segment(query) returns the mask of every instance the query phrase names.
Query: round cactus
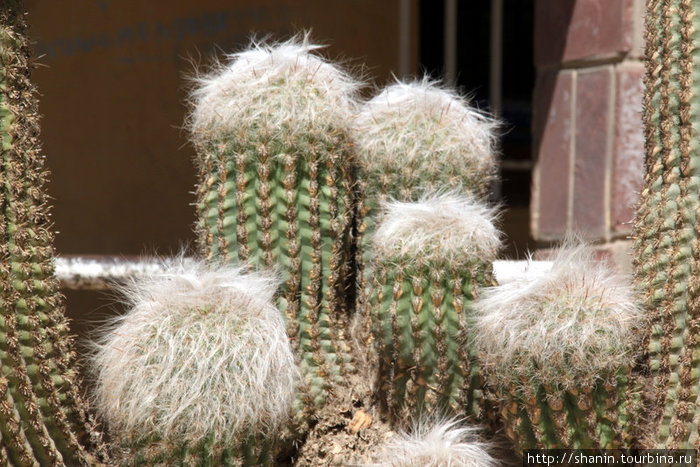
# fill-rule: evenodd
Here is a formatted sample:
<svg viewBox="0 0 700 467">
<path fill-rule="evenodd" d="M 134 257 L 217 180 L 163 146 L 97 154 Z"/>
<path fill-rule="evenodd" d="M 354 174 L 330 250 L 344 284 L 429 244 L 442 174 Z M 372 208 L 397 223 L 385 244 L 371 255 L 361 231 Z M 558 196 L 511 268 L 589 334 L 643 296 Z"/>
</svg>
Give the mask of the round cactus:
<svg viewBox="0 0 700 467">
<path fill-rule="evenodd" d="M 584 246 L 574 248 L 562 248 L 555 257 L 551 271 L 521 278 L 485 291 L 476 306 L 478 315 L 476 341 L 487 380 L 501 402 L 501 414 L 509 437 L 515 441 L 517 450 L 540 448 L 615 448 L 631 445 L 628 404 L 634 400 L 627 383 L 634 356 L 633 326 L 642 315 L 635 304 L 631 287 L 603 264 L 594 259 L 592 250 Z"/>
<path fill-rule="evenodd" d="M 430 467 L 452 466 L 475 467 L 494 467 L 500 464 L 489 452 L 493 447 L 481 439 L 476 428 L 460 424 L 459 420 L 453 419 L 438 420 L 429 418 L 426 420 L 420 419 L 410 431 L 400 432 L 378 448 L 379 452 L 374 460 L 379 466 L 388 467 L 421 466 Z"/>
<path fill-rule="evenodd" d="M 288 420 L 295 389 L 297 372 L 281 314 L 272 303 L 277 281 L 230 267 L 208 270 L 205 266 L 196 264 L 169 270 L 162 274 L 135 281 L 124 291 L 131 310 L 117 319 L 98 344 L 94 357 L 97 408 L 112 429 L 121 451 L 117 454 L 127 465 L 151 465 L 170 462 L 219 463 L 226 459 L 250 465 L 269 464 L 273 453 L 270 447 L 281 424 Z"/>
<path fill-rule="evenodd" d="M 387 196 L 402 201 L 414 201 L 427 192 L 448 188 L 456 189 L 482 196 L 487 193 L 495 173 L 496 122 L 468 105 L 466 101 L 454 92 L 440 87 L 426 79 L 415 83 L 398 83 L 388 87 L 362 107 L 355 120 L 354 127 L 362 176 L 370 203 L 385 201 Z"/>
</svg>

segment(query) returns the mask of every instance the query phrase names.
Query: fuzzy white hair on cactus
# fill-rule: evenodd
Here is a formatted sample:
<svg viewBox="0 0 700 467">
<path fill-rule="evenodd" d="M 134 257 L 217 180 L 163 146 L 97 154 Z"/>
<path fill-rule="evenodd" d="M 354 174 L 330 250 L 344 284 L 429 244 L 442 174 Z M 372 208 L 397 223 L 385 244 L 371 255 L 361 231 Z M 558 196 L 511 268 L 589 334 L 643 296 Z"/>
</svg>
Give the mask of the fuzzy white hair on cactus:
<svg viewBox="0 0 700 467">
<path fill-rule="evenodd" d="M 453 91 L 439 86 L 433 81 L 426 78 L 420 81 L 409 83 L 400 82 L 388 87 L 365 104 L 355 119 L 354 128 L 361 162 L 369 174 L 382 174 L 397 164 L 421 167 L 423 171 L 439 173 L 444 172 L 446 167 L 454 167 L 454 173 L 473 174 L 483 177 L 491 175 L 495 162 L 498 122 L 468 104 L 466 100 Z"/>
<path fill-rule="evenodd" d="M 492 261 L 496 256 L 501 245 L 501 234 L 495 226 L 496 210 L 470 195 L 459 194 L 455 192 L 424 195 L 418 202 L 392 202 L 384 203 L 380 222 L 373 238 L 374 251 L 382 258 L 400 257 L 460 264 L 478 257 L 486 261 Z"/>
<path fill-rule="evenodd" d="M 211 132 L 224 131 L 265 122 L 265 127 L 278 127 L 287 126 L 301 130 L 317 121 L 343 128 L 347 127 L 349 118 L 355 106 L 353 98 L 360 84 L 344 71 L 311 52 L 323 47 L 310 42 L 308 33 L 279 44 L 253 43 L 248 50 L 228 55 L 226 63 L 219 63 L 211 72 L 196 79 L 196 86 L 190 97 L 194 107 L 189 123 L 195 139 L 208 136 Z"/>
<path fill-rule="evenodd" d="M 478 428 L 461 425 L 459 420 L 450 419 L 446 420 L 419 420 L 409 432 L 400 432 L 383 446 L 376 458 L 377 465 L 384 467 L 493 467 L 499 465 L 489 452 L 491 446 L 480 438 Z"/>
<path fill-rule="evenodd" d="M 554 255 L 551 271 L 528 276 L 483 291 L 481 298 L 475 304 L 477 315 L 476 342 L 481 353 L 484 366 L 497 384 L 519 387 L 525 384 L 557 384 L 564 389 L 594 385 L 597 378 L 612 374 L 632 360 L 633 327 L 641 318 L 641 312 L 635 302 L 633 290 L 625 277 L 614 272 L 604 262 L 596 260 L 593 249 L 585 245 L 573 246 L 569 243 L 561 247 Z"/>
<path fill-rule="evenodd" d="M 96 379 L 95 399 L 99 413 L 123 440 L 136 440 L 155 435 L 161 438 L 195 443 L 207 436 L 215 442 L 227 442 L 250 430 L 265 432 L 274 430 L 286 420 L 293 400 L 297 371 L 281 314 L 272 303 L 278 283 L 276 279 L 229 266 L 211 269 L 206 264 L 189 262 L 152 276 L 135 279 L 123 291 L 130 310 L 111 324 L 96 345 L 93 362 Z"/>
</svg>

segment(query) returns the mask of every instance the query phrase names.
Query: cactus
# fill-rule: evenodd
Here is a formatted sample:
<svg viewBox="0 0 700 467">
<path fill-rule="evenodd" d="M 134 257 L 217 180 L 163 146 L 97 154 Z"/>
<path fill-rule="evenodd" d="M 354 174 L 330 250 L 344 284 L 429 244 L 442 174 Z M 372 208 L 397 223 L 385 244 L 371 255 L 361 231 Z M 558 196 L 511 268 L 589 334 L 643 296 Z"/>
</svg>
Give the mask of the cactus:
<svg viewBox="0 0 700 467">
<path fill-rule="evenodd" d="M 363 105 L 354 121 L 353 132 L 357 146 L 359 168 L 356 247 L 357 269 L 357 307 L 362 315 L 355 334 L 371 349 L 370 308 L 366 304 L 372 271 L 368 270 L 373 233 L 382 214 L 377 208 L 390 199 L 404 202 L 417 201 L 421 196 L 439 190 L 454 189 L 484 197 L 488 191 L 495 172 L 496 122 L 468 105 L 466 101 L 452 91 L 440 87 L 427 78 L 415 83 L 398 83 L 388 87 Z"/>
<path fill-rule="evenodd" d="M 449 193 L 425 198 L 415 203 L 396 202 L 388 204 L 373 238 L 371 290 L 368 301 L 379 359 L 380 392 L 380 406 L 395 424 L 412 417 L 431 415 L 469 415 L 473 421 L 485 418 L 481 375 L 473 345 L 473 322 L 472 303 L 479 295 L 479 287 L 492 284 L 492 262 L 500 246 L 500 236 L 493 224 L 494 211 L 468 197 Z"/>
<path fill-rule="evenodd" d="M 18 1 L 8 0 L 0 8 L 0 214 L 0 377 L 0 465 L 48 465 L 95 466 L 104 458 L 99 435 L 87 414 L 86 405 L 79 394 L 76 356 L 63 312 L 61 296 L 54 276 L 52 237 L 49 227 L 46 196 L 43 192 L 46 176 L 38 140 L 38 122 L 36 93 L 29 79 L 29 46 L 23 12 Z"/>
<path fill-rule="evenodd" d="M 439 87 L 426 78 L 418 83 L 398 83 L 389 87 L 365 104 L 358 114 L 354 125 L 363 187 L 370 206 L 377 206 L 389 197 L 401 201 L 416 201 L 423 193 L 446 189 L 459 189 L 483 197 L 488 193 L 495 170 L 495 130 L 497 123 L 468 105 L 465 100 L 453 92 Z"/>
<path fill-rule="evenodd" d="M 479 467 L 494 467 L 501 464 L 488 452 L 494 447 L 481 440 L 475 428 L 461 425 L 459 421 L 454 419 L 438 420 L 419 420 L 409 432 L 402 432 L 378 448 L 379 453 L 375 457 L 373 465 L 379 465 L 383 467 L 425 466 L 431 467 L 448 466 Z"/>
<path fill-rule="evenodd" d="M 700 253 L 698 207 L 700 202 L 699 155 L 700 113 L 697 103 L 700 63 L 700 4 L 692 0 L 649 0 L 647 4 L 646 35 L 646 68 L 643 122 L 645 131 L 646 175 L 635 222 L 635 277 L 648 312 L 643 340 L 646 370 L 639 375 L 638 384 L 644 388 L 644 407 L 649 411 L 643 415 L 649 432 L 644 444 L 650 447 L 681 448 L 696 448 L 700 442 L 697 419 L 699 411 L 698 389 L 700 358 L 700 301 Z"/>
<path fill-rule="evenodd" d="M 500 410 L 508 437 L 514 441 L 518 451 L 539 448 L 611 448 L 632 446 L 633 412 L 636 396 L 628 384 L 636 346 L 632 327 L 642 315 L 635 303 L 631 289 L 622 279 L 593 258 L 593 253 L 588 247 L 580 246 L 575 248 L 564 247 L 555 255 L 552 270 L 539 275 L 527 276 L 485 291 L 477 305 L 476 343 L 488 382 L 500 401 Z"/>
<path fill-rule="evenodd" d="M 281 426 L 286 422 L 294 397 L 297 371 L 282 317 L 273 304 L 276 281 L 256 274 L 244 273 L 240 268 L 224 267 L 209 271 L 202 263 L 172 268 L 162 274 L 137 280 L 124 289 L 131 311 L 116 320 L 97 345 L 94 360 L 97 408 L 112 429 L 118 448 L 117 457 L 123 465 L 272 465 L 275 440 Z"/>
<path fill-rule="evenodd" d="M 285 282 L 277 303 L 287 319 L 288 333 L 304 376 L 295 413 L 300 421 L 305 420 L 327 401 L 331 387 L 353 371 L 345 335 L 349 270 L 354 174 L 352 147 L 346 133 L 356 84 L 341 70 L 310 53 L 317 48 L 305 38 L 302 42 L 292 41 L 275 46 L 256 45 L 251 49 L 231 56 L 229 64 L 202 78 L 193 94 L 194 108 L 191 120 L 193 138 L 199 153 L 200 183 L 198 188 L 200 244 L 207 257 L 215 261 L 247 261 L 254 265 L 279 268 Z"/>
</svg>

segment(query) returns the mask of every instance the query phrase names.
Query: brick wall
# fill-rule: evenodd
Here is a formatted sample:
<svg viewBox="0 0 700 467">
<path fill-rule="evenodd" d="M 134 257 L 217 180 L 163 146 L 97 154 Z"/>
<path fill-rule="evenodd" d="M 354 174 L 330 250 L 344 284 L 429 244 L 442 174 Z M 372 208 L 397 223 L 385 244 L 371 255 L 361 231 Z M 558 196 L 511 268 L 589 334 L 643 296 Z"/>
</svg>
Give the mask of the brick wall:
<svg viewBox="0 0 700 467">
<path fill-rule="evenodd" d="M 537 79 L 534 97 L 534 113 L 533 128 L 536 162 L 533 177 L 533 194 L 531 206 L 531 228 L 533 237 L 542 246 L 561 239 L 569 232 L 574 232 L 610 253 L 625 270 L 629 262 L 626 255 L 638 191 L 641 187 L 643 175 L 643 139 L 641 121 L 643 62 L 642 64 L 644 0 L 535 0 L 535 59 Z"/>
</svg>

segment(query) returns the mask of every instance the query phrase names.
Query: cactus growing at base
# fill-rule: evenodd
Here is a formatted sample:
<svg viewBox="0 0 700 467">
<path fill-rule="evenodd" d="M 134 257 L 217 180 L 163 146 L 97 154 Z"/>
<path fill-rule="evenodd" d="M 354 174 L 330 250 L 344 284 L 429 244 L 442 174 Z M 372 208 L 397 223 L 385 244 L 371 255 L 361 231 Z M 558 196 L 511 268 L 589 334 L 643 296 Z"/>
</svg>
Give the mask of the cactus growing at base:
<svg viewBox="0 0 700 467">
<path fill-rule="evenodd" d="M 480 439 L 477 428 L 460 425 L 459 420 L 451 419 L 442 420 L 429 418 L 428 420 L 419 420 L 409 432 L 402 432 L 387 441 L 384 446 L 378 448 L 379 454 L 375 457 L 373 465 L 378 465 L 384 467 L 404 467 L 409 466 L 436 467 L 451 466 L 474 467 L 495 467 L 500 464 L 489 452 L 492 446 Z"/>
<path fill-rule="evenodd" d="M 199 152 L 200 182 L 198 189 L 200 244 L 207 257 L 218 262 L 241 260 L 260 266 L 277 267 L 285 281 L 277 303 L 287 318 L 288 333 L 304 376 L 296 416 L 304 419 L 326 402 L 332 384 L 339 382 L 352 370 L 345 332 L 350 246 L 354 176 L 352 147 L 346 135 L 356 83 L 340 70 L 311 53 L 316 47 L 305 39 L 302 43 L 292 41 L 275 46 L 256 45 L 250 50 L 232 55 L 230 63 L 200 80 L 193 96 L 195 106 L 191 119 L 192 135 Z"/>
<path fill-rule="evenodd" d="M 94 357 L 97 408 L 112 429 L 119 449 L 116 456 L 124 465 L 272 465 L 274 453 L 273 449 L 278 430 L 288 417 L 294 397 L 297 372 L 282 317 L 273 302 L 277 281 L 230 267 L 210 271 L 200 263 L 190 266 L 173 268 L 159 275 L 134 281 L 124 292 L 132 310 L 117 319 L 98 345 Z"/>
<path fill-rule="evenodd" d="M 492 262 L 500 246 L 500 236 L 493 224 L 494 211 L 468 197 L 443 193 L 414 203 L 393 202 L 388 204 L 373 238 L 370 293 L 367 304 L 370 311 L 375 343 L 379 354 L 380 406 L 394 423 L 413 417 L 439 414 L 468 415 L 473 421 L 484 418 L 483 382 L 472 342 L 473 328 L 472 303 L 478 295 L 480 286 L 492 285 Z"/>
<path fill-rule="evenodd" d="M 648 311 L 643 329 L 646 369 L 637 381 L 644 390 L 644 407 L 648 412 L 640 415 L 647 421 L 645 446 L 669 448 L 696 448 L 700 443 L 698 417 L 700 413 L 700 393 L 698 389 L 700 360 L 700 220 L 697 215 L 700 202 L 700 108 L 697 103 L 700 86 L 700 3 L 696 0 L 648 0 L 647 5 L 646 34 L 646 71 L 643 121 L 645 134 L 646 174 L 635 223 L 635 249 L 634 262 L 636 282 L 643 295 L 643 302 Z"/>
<path fill-rule="evenodd" d="M 52 235 L 49 229 L 46 196 L 43 192 L 46 176 L 38 141 L 38 116 L 35 90 L 29 79 L 29 46 L 23 12 L 18 1 L 8 0 L 0 8 L 0 369 L 0 465 L 56 465 L 89 466 L 98 465 L 102 454 L 99 436 L 88 417 L 86 407 L 79 393 L 76 357 L 63 312 L 61 296 L 54 276 Z"/>
<path fill-rule="evenodd" d="M 476 340 L 487 381 L 500 400 L 500 411 L 508 436 L 515 442 L 517 451 L 539 448 L 613 448 L 630 446 L 631 438 L 630 431 L 638 421 L 632 421 L 629 408 L 637 396 L 630 390 L 628 384 L 635 346 L 632 327 L 642 314 L 635 304 L 631 288 L 594 258 L 591 250 L 581 246 L 574 248 L 562 248 L 555 257 L 551 271 L 532 277 L 527 276 L 485 291 L 476 306 L 478 314 Z"/>
</svg>

